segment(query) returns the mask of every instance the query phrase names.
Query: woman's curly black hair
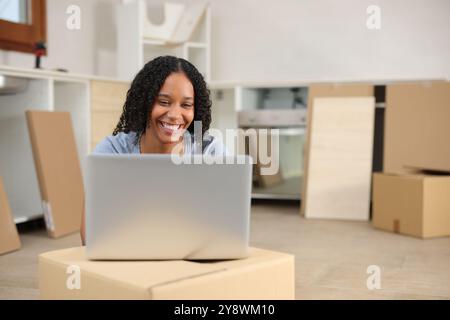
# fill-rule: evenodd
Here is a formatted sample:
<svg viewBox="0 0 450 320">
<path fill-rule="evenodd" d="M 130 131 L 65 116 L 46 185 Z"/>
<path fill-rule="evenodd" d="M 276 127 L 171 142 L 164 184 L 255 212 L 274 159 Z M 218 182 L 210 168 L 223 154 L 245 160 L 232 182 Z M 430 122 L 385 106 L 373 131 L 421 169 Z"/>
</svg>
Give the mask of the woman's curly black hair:
<svg viewBox="0 0 450 320">
<path fill-rule="evenodd" d="M 136 139 L 135 144 L 137 144 L 141 135 L 145 132 L 150 115 L 156 98 L 167 77 L 174 72 L 184 72 L 192 84 L 194 91 L 194 120 L 188 128 L 189 133 L 194 133 L 194 121 L 201 121 L 202 125 L 202 135 L 208 130 L 211 122 L 211 107 L 210 92 L 203 77 L 193 64 L 186 60 L 172 56 L 160 56 L 150 61 L 141 69 L 132 82 L 130 89 L 128 91 L 122 114 L 113 134 L 116 135 L 120 132 L 128 133 L 131 132 L 136 132 Z"/>
</svg>

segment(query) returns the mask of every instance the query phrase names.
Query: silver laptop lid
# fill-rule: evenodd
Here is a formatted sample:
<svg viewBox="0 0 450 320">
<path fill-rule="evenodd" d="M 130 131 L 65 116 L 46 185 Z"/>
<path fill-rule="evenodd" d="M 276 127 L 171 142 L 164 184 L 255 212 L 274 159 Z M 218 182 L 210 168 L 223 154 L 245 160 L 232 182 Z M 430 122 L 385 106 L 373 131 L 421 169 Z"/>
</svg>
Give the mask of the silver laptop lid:
<svg viewBox="0 0 450 320">
<path fill-rule="evenodd" d="M 154 154 L 140 155 L 89 155 L 87 159 L 86 196 L 86 238 L 87 254 L 90 259 L 132 259 L 230 259 L 246 257 L 248 247 L 252 173 L 251 158 L 247 156 L 238 156 L 214 158 L 201 156 L 174 159 L 169 155 Z"/>
</svg>

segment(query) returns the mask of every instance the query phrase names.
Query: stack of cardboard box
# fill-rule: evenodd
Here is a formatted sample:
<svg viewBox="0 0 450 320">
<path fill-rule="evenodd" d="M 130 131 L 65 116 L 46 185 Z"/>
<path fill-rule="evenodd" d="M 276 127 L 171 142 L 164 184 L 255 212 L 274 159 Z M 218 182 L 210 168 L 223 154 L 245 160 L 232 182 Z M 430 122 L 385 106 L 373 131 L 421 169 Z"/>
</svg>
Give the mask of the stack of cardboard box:
<svg viewBox="0 0 450 320">
<path fill-rule="evenodd" d="M 445 236 L 450 236 L 450 83 L 443 81 L 396 84 L 387 87 L 385 124 L 384 173 L 374 173 L 372 198 L 373 204 L 373 226 L 377 228 L 403 234 L 425 238 Z"/>
</svg>

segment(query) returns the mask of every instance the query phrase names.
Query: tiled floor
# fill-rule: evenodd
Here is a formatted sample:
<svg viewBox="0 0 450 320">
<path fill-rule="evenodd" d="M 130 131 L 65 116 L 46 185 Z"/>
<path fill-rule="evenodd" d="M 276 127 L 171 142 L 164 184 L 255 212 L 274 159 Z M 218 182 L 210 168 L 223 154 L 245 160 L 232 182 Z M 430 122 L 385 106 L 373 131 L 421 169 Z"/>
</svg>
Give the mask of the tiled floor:
<svg viewBox="0 0 450 320">
<path fill-rule="evenodd" d="M 365 222 L 353 222 L 314 220 L 306 220 L 298 215 L 298 203 L 281 204 L 276 202 L 260 202 L 252 206 L 252 230 L 251 245 L 258 247 L 292 253 L 296 258 L 296 299 L 450 299 L 450 237 L 427 240 L 423 240 L 376 230 Z M 56 240 L 49 239 L 44 230 L 21 233 L 22 245 L 21 250 L 0 257 L 0 299 L 34 299 L 38 297 L 37 280 L 37 255 L 41 252 L 80 245 L 79 235 L 73 235 Z M 371 265 L 378 265 L 381 271 L 381 290 L 367 290 L 367 268 Z"/>
</svg>

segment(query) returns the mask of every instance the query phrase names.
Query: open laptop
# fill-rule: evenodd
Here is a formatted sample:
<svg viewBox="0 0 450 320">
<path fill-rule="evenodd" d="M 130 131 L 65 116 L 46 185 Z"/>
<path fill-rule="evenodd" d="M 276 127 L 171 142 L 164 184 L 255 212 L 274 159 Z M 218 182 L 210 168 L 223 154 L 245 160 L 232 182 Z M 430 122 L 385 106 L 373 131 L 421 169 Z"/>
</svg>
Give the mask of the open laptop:
<svg viewBox="0 0 450 320">
<path fill-rule="evenodd" d="M 247 256 L 249 237 L 252 168 L 250 156 L 222 157 L 224 164 L 206 164 L 201 156 L 195 156 L 197 164 L 176 164 L 169 155 L 156 154 L 138 155 L 91 155 L 87 156 L 86 195 L 86 247 L 88 259 L 97 260 L 159 260 L 182 259 L 192 260 L 233 259 L 243 258 Z"/>
</svg>

